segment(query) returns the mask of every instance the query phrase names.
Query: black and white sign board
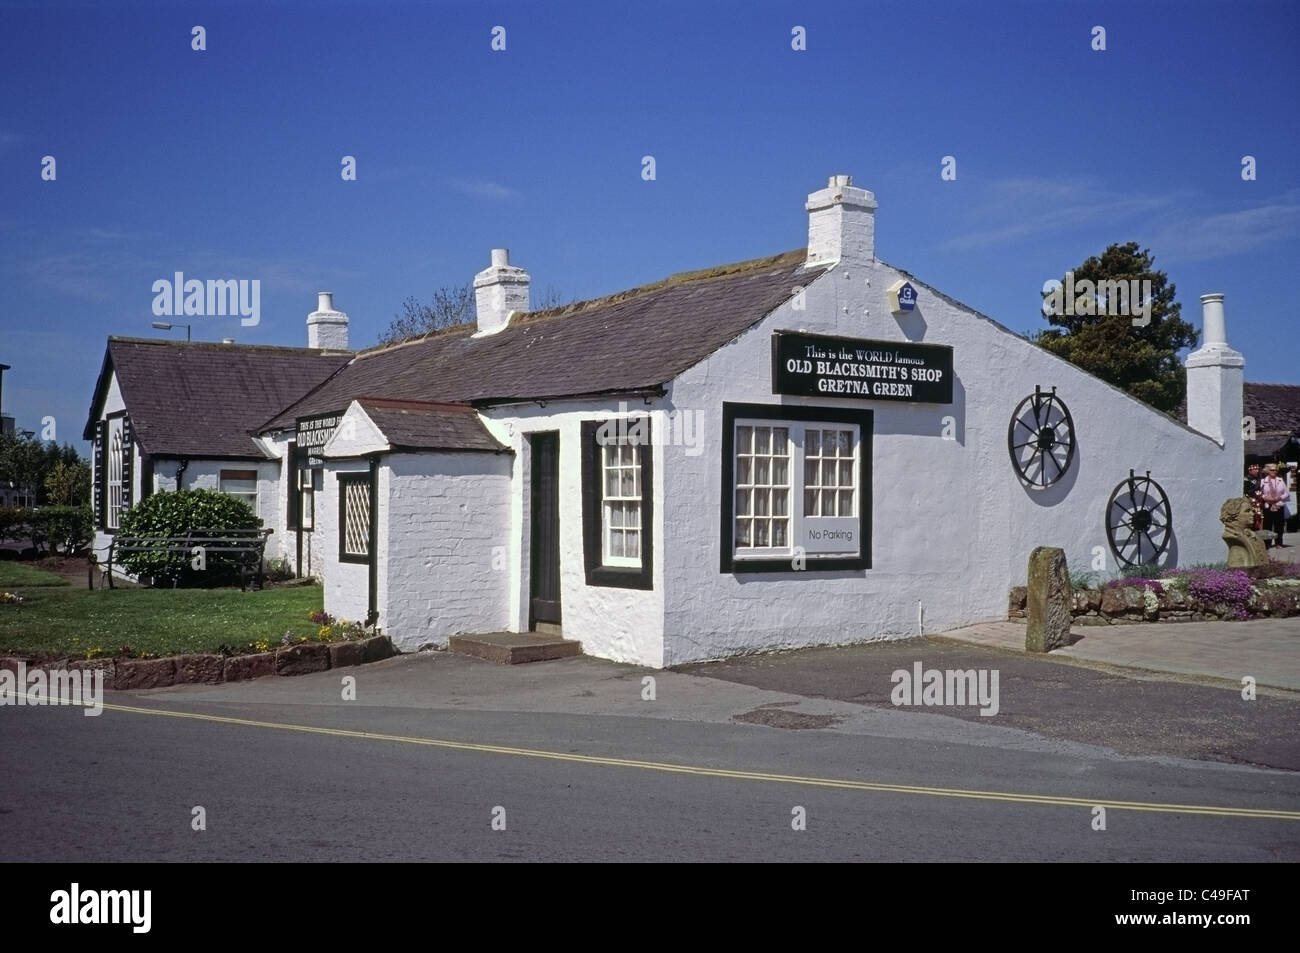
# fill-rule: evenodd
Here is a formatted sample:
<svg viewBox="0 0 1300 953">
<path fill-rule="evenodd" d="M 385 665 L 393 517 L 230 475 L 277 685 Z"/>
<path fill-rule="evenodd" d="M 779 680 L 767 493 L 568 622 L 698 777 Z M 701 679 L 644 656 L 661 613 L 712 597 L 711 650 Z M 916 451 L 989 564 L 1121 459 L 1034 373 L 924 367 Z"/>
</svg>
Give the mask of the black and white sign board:
<svg viewBox="0 0 1300 953">
<path fill-rule="evenodd" d="M 297 422 L 297 435 L 296 440 L 299 451 L 307 453 L 307 466 L 314 468 L 323 466 L 324 460 L 318 453 L 334 434 L 342 415 L 338 414 L 331 414 L 313 417 L 299 418 Z"/>
<path fill-rule="evenodd" d="M 867 340 L 779 331 L 773 333 L 772 356 L 772 388 L 774 394 L 947 404 L 953 401 L 953 350 L 950 346 Z"/>
</svg>

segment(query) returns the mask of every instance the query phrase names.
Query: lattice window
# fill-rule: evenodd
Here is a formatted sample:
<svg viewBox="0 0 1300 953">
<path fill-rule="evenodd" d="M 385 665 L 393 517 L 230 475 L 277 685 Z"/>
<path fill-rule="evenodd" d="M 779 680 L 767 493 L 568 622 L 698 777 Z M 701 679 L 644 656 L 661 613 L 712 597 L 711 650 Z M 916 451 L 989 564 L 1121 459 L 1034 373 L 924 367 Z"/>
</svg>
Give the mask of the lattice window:
<svg viewBox="0 0 1300 953">
<path fill-rule="evenodd" d="M 341 510 L 341 557 L 362 561 L 370 557 L 371 513 L 371 488 L 369 474 L 352 476 L 340 476 Z"/>
</svg>

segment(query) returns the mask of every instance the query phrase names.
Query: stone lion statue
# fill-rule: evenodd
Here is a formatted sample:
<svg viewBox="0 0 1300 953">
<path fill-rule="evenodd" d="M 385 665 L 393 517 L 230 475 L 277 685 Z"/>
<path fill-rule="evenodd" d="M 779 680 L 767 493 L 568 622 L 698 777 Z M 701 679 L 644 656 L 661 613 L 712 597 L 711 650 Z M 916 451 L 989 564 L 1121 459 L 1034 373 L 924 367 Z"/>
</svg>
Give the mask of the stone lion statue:
<svg viewBox="0 0 1300 953">
<path fill-rule="evenodd" d="M 1224 525 L 1223 539 L 1228 547 L 1228 566 L 1234 568 L 1246 568 L 1267 563 L 1268 557 L 1265 542 L 1253 531 L 1254 521 L 1253 505 L 1249 497 L 1230 498 L 1222 505 L 1219 518 Z"/>
</svg>

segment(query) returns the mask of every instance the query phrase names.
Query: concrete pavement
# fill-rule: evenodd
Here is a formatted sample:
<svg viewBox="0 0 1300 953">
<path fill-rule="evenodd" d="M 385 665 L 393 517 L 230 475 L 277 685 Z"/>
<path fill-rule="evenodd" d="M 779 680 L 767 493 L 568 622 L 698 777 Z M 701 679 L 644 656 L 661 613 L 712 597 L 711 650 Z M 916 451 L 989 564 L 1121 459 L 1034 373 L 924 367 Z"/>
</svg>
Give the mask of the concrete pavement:
<svg viewBox="0 0 1300 953">
<path fill-rule="evenodd" d="M 1239 684 L 1246 675 L 1254 677 L 1257 685 L 1300 692 L 1300 617 L 1281 619 L 1264 619 L 1236 622 L 1147 623 L 1103 626 L 1075 626 L 1070 631 L 1075 643 L 1049 654 L 1053 657 L 1159 672 L 1219 679 Z M 1025 652 L 1025 623 L 1010 621 L 970 626 L 937 634 L 935 638 L 1013 652 Z"/>
</svg>

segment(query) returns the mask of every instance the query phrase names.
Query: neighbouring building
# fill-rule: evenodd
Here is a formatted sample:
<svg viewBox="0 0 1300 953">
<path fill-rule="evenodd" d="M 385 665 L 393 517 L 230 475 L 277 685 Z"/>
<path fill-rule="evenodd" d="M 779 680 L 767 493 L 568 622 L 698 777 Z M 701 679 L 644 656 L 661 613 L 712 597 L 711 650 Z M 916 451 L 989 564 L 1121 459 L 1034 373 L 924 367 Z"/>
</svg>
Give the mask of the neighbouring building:
<svg viewBox="0 0 1300 953">
<path fill-rule="evenodd" d="M 1300 459 L 1300 385 L 1275 384 L 1246 382 L 1243 386 L 1243 417 L 1242 421 L 1244 464 L 1278 462 L 1294 466 Z M 1187 421 L 1187 404 L 1185 399 L 1178 408 L 1179 420 Z"/>
<path fill-rule="evenodd" d="M 320 340 L 310 319 L 322 316 L 318 312 L 309 317 L 309 348 L 292 348 L 110 337 L 82 436 L 92 442 L 92 493 L 96 533 L 93 546 L 102 560 L 122 514 L 136 501 L 161 490 L 206 488 L 231 493 L 247 500 L 272 532 L 266 553 L 307 569 L 310 552 L 299 559 L 297 530 L 313 513 L 309 490 L 304 517 L 303 494 L 287 482 L 285 455 L 293 450 L 290 440 L 255 433 L 268 418 L 321 383 L 352 359 L 346 348 L 346 315 L 342 315 L 342 338 L 332 322 L 328 341 Z M 335 320 L 332 305 L 325 317 Z"/>
<path fill-rule="evenodd" d="M 152 460 L 153 489 L 166 489 L 157 459 L 204 461 L 205 471 L 255 470 L 284 553 L 322 579 L 331 615 L 373 621 L 403 649 L 445 644 L 452 634 L 557 629 L 595 656 L 658 667 L 746 652 L 914 635 L 1005 617 L 1009 587 L 1024 581 L 1029 552 L 1038 545 L 1062 546 L 1073 569 L 1158 561 L 1184 565 L 1223 558 L 1219 505 L 1241 489 L 1243 357 L 1228 346 L 1222 295 L 1203 295 L 1204 345 L 1187 358 L 1188 423 L 1154 410 L 875 256 L 875 196 L 837 175 L 807 199 L 807 248 L 767 258 L 693 272 L 603 298 L 531 313 L 528 274 L 498 248 L 475 281 L 477 321 L 405 343 L 358 352 L 273 349 L 298 378 L 237 417 L 199 428 L 117 377 L 129 348 L 185 357 L 191 375 L 222 347 L 111 341 L 87 432 L 112 447 L 111 414 L 130 417 L 130 444 Z M 169 421 L 153 425 L 176 438 L 199 429 L 194 443 L 153 442 L 137 399 Z M 114 497 L 114 467 L 97 453 L 97 499 Z M 313 498 L 309 531 L 289 513 L 306 488 Z M 204 447 L 246 442 L 239 467 Z M 337 313 L 324 298 L 315 315 Z"/>
<path fill-rule="evenodd" d="M 1294 467 L 1300 459 L 1300 385 L 1245 383 L 1244 388 L 1244 429 L 1246 462 L 1285 462 Z"/>
</svg>

